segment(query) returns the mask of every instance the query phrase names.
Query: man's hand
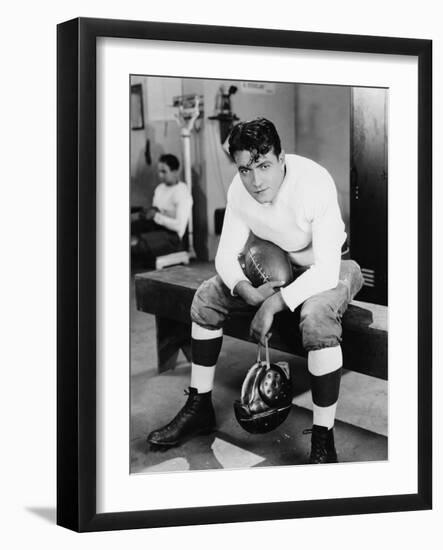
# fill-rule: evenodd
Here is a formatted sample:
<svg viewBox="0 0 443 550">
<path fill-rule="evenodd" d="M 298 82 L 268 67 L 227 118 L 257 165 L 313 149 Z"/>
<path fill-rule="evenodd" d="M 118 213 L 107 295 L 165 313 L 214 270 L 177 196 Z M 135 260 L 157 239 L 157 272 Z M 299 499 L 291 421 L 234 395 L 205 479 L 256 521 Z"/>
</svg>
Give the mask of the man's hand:
<svg viewBox="0 0 443 550">
<path fill-rule="evenodd" d="M 266 343 L 266 338 L 270 338 L 272 335 L 270 331 L 272 327 L 273 320 L 276 313 L 283 310 L 287 307 L 280 292 L 278 292 L 273 295 L 264 301 L 256 313 L 250 325 L 250 334 L 256 341 L 261 343 L 264 347 Z"/>
<path fill-rule="evenodd" d="M 149 221 L 153 219 L 155 215 L 159 210 L 155 207 L 152 207 L 148 209 L 144 208 L 143 209 L 139 214 L 139 219 Z"/>
<path fill-rule="evenodd" d="M 260 306 L 263 302 L 275 294 L 278 288 L 282 286 L 285 282 L 281 281 L 271 281 L 264 284 L 257 288 L 253 287 L 251 283 L 247 281 L 241 281 L 234 287 L 234 292 L 238 295 L 249 305 L 256 307 Z"/>
</svg>

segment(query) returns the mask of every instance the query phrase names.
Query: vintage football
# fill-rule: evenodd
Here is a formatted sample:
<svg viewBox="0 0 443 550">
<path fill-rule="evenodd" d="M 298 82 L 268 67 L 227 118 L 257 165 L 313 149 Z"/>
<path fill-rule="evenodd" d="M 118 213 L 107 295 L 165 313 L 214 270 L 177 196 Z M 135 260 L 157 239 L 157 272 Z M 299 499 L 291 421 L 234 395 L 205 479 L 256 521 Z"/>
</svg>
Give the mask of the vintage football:
<svg viewBox="0 0 443 550">
<path fill-rule="evenodd" d="M 255 288 L 265 283 L 271 281 L 282 281 L 282 287 L 293 281 L 293 276 L 292 265 L 288 253 L 270 241 L 263 240 L 255 236 L 248 239 L 240 259 L 242 267 L 246 275 Z"/>
</svg>

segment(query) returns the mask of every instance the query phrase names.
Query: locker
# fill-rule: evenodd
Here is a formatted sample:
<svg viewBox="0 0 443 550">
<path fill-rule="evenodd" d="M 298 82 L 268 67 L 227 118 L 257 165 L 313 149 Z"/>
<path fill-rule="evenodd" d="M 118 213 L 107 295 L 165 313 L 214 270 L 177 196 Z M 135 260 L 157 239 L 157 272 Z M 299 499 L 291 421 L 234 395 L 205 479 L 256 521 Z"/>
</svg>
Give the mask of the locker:
<svg viewBox="0 0 443 550">
<path fill-rule="evenodd" d="M 388 256 L 388 153 L 387 148 L 388 126 L 387 112 L 388 104 L 388 89 L 363 88 L 351 88 L 351 137 L 350 141 L 351 151 L 350 198 L 350 247 L 351 257 L 357 261 L 362 269 L 364 280 L 364 286 L 358 295 L 358 299 L 387 306 Z"/>
</svg>

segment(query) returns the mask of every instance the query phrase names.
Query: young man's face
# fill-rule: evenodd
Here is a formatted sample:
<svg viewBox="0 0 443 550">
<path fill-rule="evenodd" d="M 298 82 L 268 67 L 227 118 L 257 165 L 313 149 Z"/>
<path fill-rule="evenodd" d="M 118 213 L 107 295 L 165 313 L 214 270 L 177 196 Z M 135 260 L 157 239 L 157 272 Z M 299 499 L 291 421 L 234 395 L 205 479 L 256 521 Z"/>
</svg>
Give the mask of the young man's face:
<svg viewBox="0 0 443 550">
<path fill-rule="evenodd" d="M 284 178 L 285 173 L 284 162 L 284 154 L 283 150 L 277 158 L 272 148 L 268 153 L 259 156 L 256 160 L 250 151 L 239 151 L 234 154 L 234 160 L 237 167 L 242 182 L 249 194 L 258 202 L 262 204 L 272 202 L 276 196 Z"/>
<path fill-rule="evenodd" d="M 174 185 L 177 181 L 177 171 L 172 171 L 166 163 L 160 162 L 158 164 L 158 176 L 161 183 L 165 183 L 167 185 Z"/>
</svg>

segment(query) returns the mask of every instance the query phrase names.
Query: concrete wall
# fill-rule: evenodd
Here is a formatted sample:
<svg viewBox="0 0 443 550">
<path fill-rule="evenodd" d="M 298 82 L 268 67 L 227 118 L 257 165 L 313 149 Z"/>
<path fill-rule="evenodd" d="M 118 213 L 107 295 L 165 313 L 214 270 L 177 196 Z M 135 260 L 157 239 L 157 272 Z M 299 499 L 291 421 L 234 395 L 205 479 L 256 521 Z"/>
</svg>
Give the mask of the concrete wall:
<svg viewBox="0 0 443 550">
<path fill-rule="evenodd" d="M 350 113 L 351 90 L 349 87 L 315 85 L 304 85 L 297 85 L 296 94 L 296 133 L 297 153 L 317 161 L 329 171 L 334 179 L 337 188 L 339 201 L 346 229 L 349 235 L 350 197 Z"/>
<path fill-rule="evenodd" d="M 163 77 L 133 76 L 131 80 L 132 84 L 142 83 L 143 89 L 145 125 L 144 130 L 131 130 L 130 162 L 131 186 L 131 205 L 149 206 L 152 201 L 153 192 L 158 182 L 156 168 L 158 159 L 162 153 L 172 153 L 179 158 L 183 168 L 182 144 L 180 138 L 180 129 L 174 117 L 175 109 L 172 109 L 173 97 L 184 94 L 203 94 L 203 81 L 198 79 L 188 79 Z M 194 232 L 194 244 L 198 257 L 204 259 L 208 258 L 207 239 L 207 196 L 211 191 L 206 188 L 205 165 L 203 153 L 203 120 L 199 120 L 196 126 L 197 130 L 193 134 L 191 142 L 192 173 L 194 206 L 193 210 Z M 145 157 L 146 140 L 150 141 L 151 165 L 147 164 Z"/>
<path fill-rule="evenodd" d="M 164 153 L 172 153 L 182 160 L 180 138 L 178 125 L 172 116 L 172 111 L 170 107 L 174 95 L 182 94 L 182 79 L 139 76 L 133 76 L 131 80 L 132 84 L 142 83 L 145 124 L 145 128 L 140 130 L 131 130 L 130 152 L 131 196 L 131 205 L 149 206 L 151 204 L 153 192 L 158 182 L 156 166 L 159 156 Z M 147 164 L 144 153 L 147 139 L 150 141 L 151 165 Z"/>
<path fill-rule="evenodd" d="M 347 231 L 349 231 L 350 100 L 350 88 L 344 87 L 277 83 L 262 93 L 248 93 L 241 82 L 231 81 L 137 76 L 132 78 L 132 83 L 142 83 L 144 98 L 145 130 L 131 130 L 131 204 L 148 206 L 151 202 L 153 190 L 157 184 L 156 163 L 162 153 L 174 153 L 182 162 L 182 150 L 179 127 L 173 117 L 172 96 L 183 94 L 198 94 L 204 97 L 204 117 L 198 120 L 191 141 L 191 150 L 194 208 L 193 212 L 195 249 L 198 257 L 205 260 L 214 258 L 218 244 L 218 238 L 214 233 L 214 210 L 225 207 L 227 190 L 236 170 L 221 144 L 219 122 L 208 118 L 217 114 L 217 99 L 221 87 L 237 86 L 238 90 L 231 98 L 233 111 L 242 121 L 262 115 L 274 121 L 281 138 L 283 147 L 287 153 L 295 152 L 317 161 L 329 170 L 337 186 L 340 204 Z M 150 142 L 152 164 L 147 166 L 144 153 L 147 138 Z"/>
<path fill-rule="evenodd" d="M 230 183 L 236 172 L 235 167 L 221 146 L 219 122 L 215 120 L 208 120 L 209 116 L 217 114 L 216 107 L 217 98 L 221 85 L 228 89 L 230 85 L 238 86 L 238 91 L 231 98 L 233 112 L 242 120 L 247 120 L 259 116 L 263 116 L 273 121 L 276 126 L 281 138 L 283 148 L 288 152 L 295 152 L 295 115 L 294 111 L 295 99 L 295 86 L 291 84 L 275 84 L 273 93 L 247 93 L 242 90 L 240 81 L 204 80 L 204 89 L 205 111 L 203 150 L 205 158 L 207 181 L 208 253 L 210 259 L 214 258 L 219 239 L 214 233 L 214 209 L 226 207 L 226 193 Z"/>
<path fill-rule="evenodd" d="M 198 120 L 191 141 L 191 150 L 194 208 L 193 212 L 195 249 L 200 259 L 213 259 L 218 245 L 218 238 L 214 233 L 214 210 L 226 206 L 226 192 L 235 173 L 234 165 L 222 147 L 218 121 L 208 120 L 209 116 L 217 114 L 216 104 L 221 85 L 229 88 L 231 84 L 238 87 L 238 91 L 232 98 L 233 110 L 242 121 L 261 115 L 273 120 L 280 134 L 285 151 L 292 152 L 295 148 L 295 87 L 291 84 L 276 84 L 271 93 L 245 93 L 241 88 L 241 83 L 232 81 L 133 76 L 131 84 L 141 83 L 143 87 L 145 120 L 145 130 L 131 130 L 131 205 L 149 205 L 152 199 L 153 191 L 158 182 L 156 174 L 156 163 L 159 156 L 165 152 L 173 153 L 182 160 L 182 156 L 179 127 L 173 118 L 173 110 L 168 107 L 172 102 L 172 96 L 183 94 L 196 94 L 204 96 L 204 117 Z M 150 141 L 152 164 L 147 166 L 144 153 L 147 139 Z"/>
</svg>

